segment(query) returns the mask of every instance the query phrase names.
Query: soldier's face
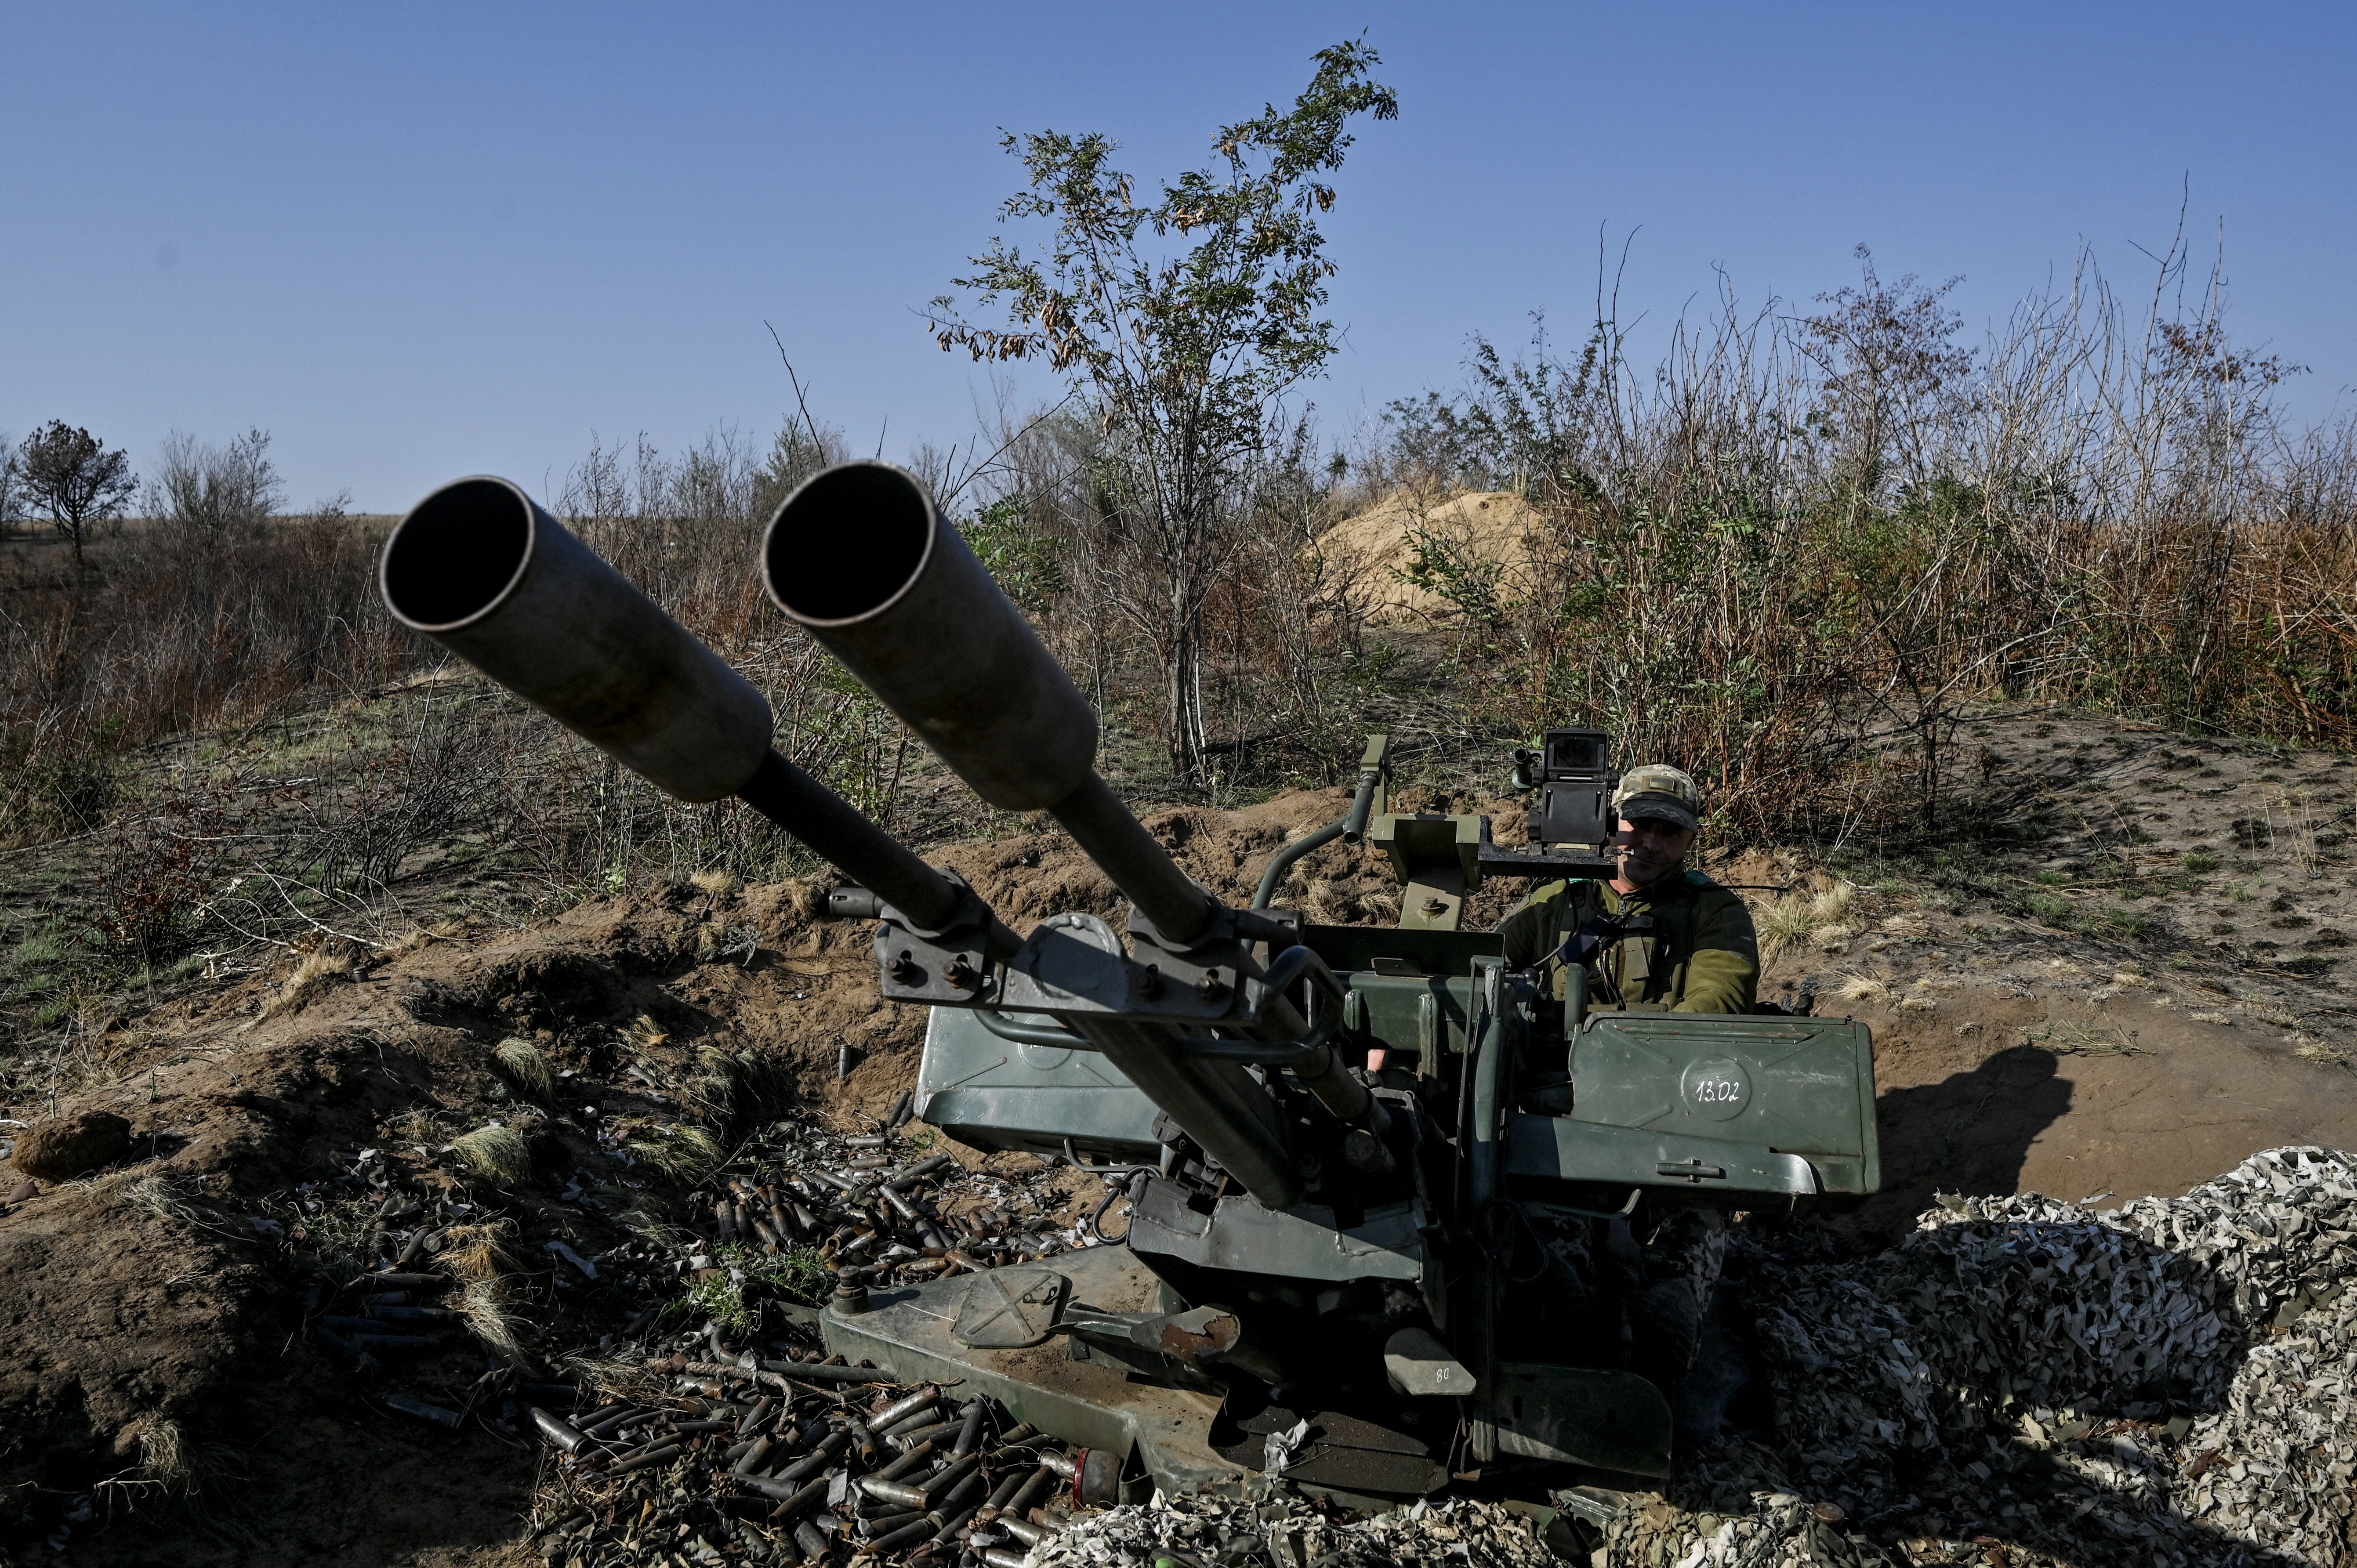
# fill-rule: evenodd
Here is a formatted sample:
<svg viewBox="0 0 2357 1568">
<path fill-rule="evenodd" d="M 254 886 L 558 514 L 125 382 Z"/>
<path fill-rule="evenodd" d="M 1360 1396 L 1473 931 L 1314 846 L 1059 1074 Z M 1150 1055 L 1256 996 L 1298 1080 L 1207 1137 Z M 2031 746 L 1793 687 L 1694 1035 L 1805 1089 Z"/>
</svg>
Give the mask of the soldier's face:
<svg viewBox="0 0 2357 1568">
<path fill-rule="evenodd" d="M 1677 868 L 1697 836 L 1696 831 L 1662 819 L 1630 820 L 1620 819 L 1616 851 L 1621 866 L 1621 879 L 1633 886 L 1645 885 Z"/>
</svg>

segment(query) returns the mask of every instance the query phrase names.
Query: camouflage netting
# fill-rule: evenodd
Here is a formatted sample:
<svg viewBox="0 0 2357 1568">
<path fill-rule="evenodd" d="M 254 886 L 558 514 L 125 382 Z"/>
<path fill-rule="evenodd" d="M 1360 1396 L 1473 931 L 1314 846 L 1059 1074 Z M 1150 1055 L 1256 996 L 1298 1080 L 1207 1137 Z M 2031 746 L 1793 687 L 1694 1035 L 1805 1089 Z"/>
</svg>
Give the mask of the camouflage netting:
<svg viewBox="0 0 2357 1568">
<path fill-rule="evenodd" d="M 1749 1294 L 1777 1408 L 1774 1445 L 1736 1442 L 1711 1451 L 1669 1494 L 1638 1499 L 1609 1526 L 1603 1562 L 1649 1568 L 1973 1561 L 2002 1565 L 2341 1563 L 2349 1549 L 2357 1434 L 2350 1396 L 2356 1369 L 2357 1161 L 2323 1148 L 2287 1148 L 2262 1154 L 2179 1199 L 2143 1198 L 2104 1213 L 2037 1197 L 1943 1200 L 1900 1245 L 1862 1263 L 1755 1255 Z"/>
<path fill-rule="evenodd" d="M 1029 1559 L 1032 1568 L 1130 1568 L 1165 1559 L 1184 1568 L 1271 1562 L 1278 1568 L 1412 1568 L 1419 1563 L 1449 1568 L 1558 1568 L 1559 1561 L 1540 1540 L 1529 1519 L 1497 1504 L 1458 1498 L 1346 1520 L 1329 1516 L 1296 1498 L 1258 1503 L 1157 1495 L 1153 1501 L 1083 1516 L 1061 1535 L 1041 1544 Z"/>
</svg>

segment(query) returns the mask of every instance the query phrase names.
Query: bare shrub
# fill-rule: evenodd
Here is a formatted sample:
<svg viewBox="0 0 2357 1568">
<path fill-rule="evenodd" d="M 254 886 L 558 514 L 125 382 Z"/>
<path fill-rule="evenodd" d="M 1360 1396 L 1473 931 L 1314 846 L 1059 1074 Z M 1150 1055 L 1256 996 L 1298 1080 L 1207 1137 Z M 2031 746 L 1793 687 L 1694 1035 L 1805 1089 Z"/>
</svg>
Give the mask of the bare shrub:
<svg viewBox="0 0 2357 1568">
<path fill-rule="evenodd" d="M 2085 260 L 2070 289 L 2029 301 L 1985 347 L 1966 348 L 1941 287 L 1882 281 L 1863 252 L 1861 283 L 1819 298 L 1815 313 L 1742 312 L 1727 294 L 1707 323 L 1680 326 L 1660 366 L 1631 365 L 1609 317 L 1566 360 L 1540 336 L 1522 360 L 1479 343 L 1464 394 L 1393 405 L 1392 473 L 1432 489 L 1513 489 L 1548 524 L 1534 589 L 1501 596 L 1468 575 L 1458 582 L 1459 661 L 1497 673 L 1478 688 L 1501 723 L 1523 732 L 1576 720 L 1612 729 L 1631 759 L 1673 758 L 1716 781 L 1717 809 L 1734 830 L 1768 838 L 1890 822 L 1900 809 L 1936 821 L 1958 724 L 1975 702 L 2034 695 L 2094 703 L 2186 727 L 2240 730 L 2341 746 L 2357 738 L 2357 436 L 2347 424 L 2292 439 L 2282 431 L 2270 394 L 2291 367 L 2234 349 L 2225 334 L 2216 278 L 2187 298 L 2183 248 L 2164 258 L 2152 298 L 2132 312 Z"/>
<path fill-rule="evenodd" d="M 284 488 L 267 454 L 271 435 L 257 426 L 219 446 L 204 444 L 189 433 L 175 430 L 164 440 L 158 463 L 144 492 L 145 515 L 211 542 L 260 528 L 284 505 Z"/>
</svg>

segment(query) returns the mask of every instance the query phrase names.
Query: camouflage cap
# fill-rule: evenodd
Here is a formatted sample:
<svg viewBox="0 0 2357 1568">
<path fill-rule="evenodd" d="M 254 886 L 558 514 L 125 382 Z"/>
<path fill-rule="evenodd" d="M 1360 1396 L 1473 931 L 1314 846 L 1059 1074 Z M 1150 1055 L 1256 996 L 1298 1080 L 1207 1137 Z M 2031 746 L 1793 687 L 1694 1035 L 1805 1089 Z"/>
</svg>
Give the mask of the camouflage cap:
<svg viewBox="0 0 2357 1568">
<path fill-rule="evenodd" d="M 1622 819 L 1632 821 L 1649 819 L 1666 820 L 1689 829 L 1698 830 L 1705 800 L 1698 783 L 1684 770 L 1654 763 L 1634 768 L 1622 775 L 1610 804 Z"/>
</svg>

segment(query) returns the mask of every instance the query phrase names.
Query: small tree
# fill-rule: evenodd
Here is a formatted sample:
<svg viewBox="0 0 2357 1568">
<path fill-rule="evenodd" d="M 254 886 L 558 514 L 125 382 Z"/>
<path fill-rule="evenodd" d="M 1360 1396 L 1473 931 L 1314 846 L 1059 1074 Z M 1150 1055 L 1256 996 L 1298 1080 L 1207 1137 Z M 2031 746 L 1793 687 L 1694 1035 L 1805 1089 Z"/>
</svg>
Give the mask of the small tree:
<svg viewBox="0 0 2357 1568">
<path fill-rule="evenodd" d="M 16 461 L 13 455 L 0 461 L 0 540 L 5 540 L 13 533 L 21 508 L 21 483 L 17 476 Z M 8 451 L 12 445 L 5 432 L 0 432 L 0 451 Z"/>
<path fill-rule="evenodd" d="M 27 505 L 39 510 L 72 544 L 78 572 L 82 567 L 84 533 L 91 522 L 117 515 L 137 487 L 125 451 L 109 451 L 85 430 L 54 421 L 25 438 L 11 463 Z"/>
<path fill-rule="evenodd" d="M 213 542 L 259 526 L 284 505 L 284 488 L 267 454 L 270 434 L 255 427 L 221 446 L 207 445 L 187 432 L 173 431 L 163 444 L 158 473 L 150 483 L 146 505 L 149 514 Z"/>
<path fill-rule="evenodd" d="M 1293 105 L 1219 130 L 1213 166 L 1184 173 L 1147 206 L 1135 203 L 1134 177 L 1111 166 L 1116 145 L 1103 135 L 1045 132 L 1004 141 L 1028 167 L 1030 187 L 1004 204 L 999 217 L 1054 219 L 1055 239 L 1044 256 L 1028 256 L 1000 236 L 956 284 L 986 307 L 1004 302 L 1011 325 L 998 329 L 968 322 L 952 295 L 937 298 L 927 318 L 943 350 L 964 346 L 978 361 L 1045 358 L 1094 403 L 1108 442 L 1100 494 L 1116 566 L 1113 605 L 1151 639 L 1163 666 L 1165 739 L 1181 778 L 1198 774 L 1207 738 L 1200 670 L 1206 603 L 1237 542 L 1235 523 L 1252 504 L 1258 459 L 1286 428 L 1281 402 L 1298 383 L 1319 373 L 1336 348 L 1334 322 L 1319 317 L 1332 272 L 1315 215 L 1331 209 L 1336 192 L 1321 177 L 1341 166 L 1354 117 L 1396 118 L 1396 94 L 1369 78 L 1380 57 L 1361 40 L 1320 50 L 1312 81 Z"/>
</svg>

